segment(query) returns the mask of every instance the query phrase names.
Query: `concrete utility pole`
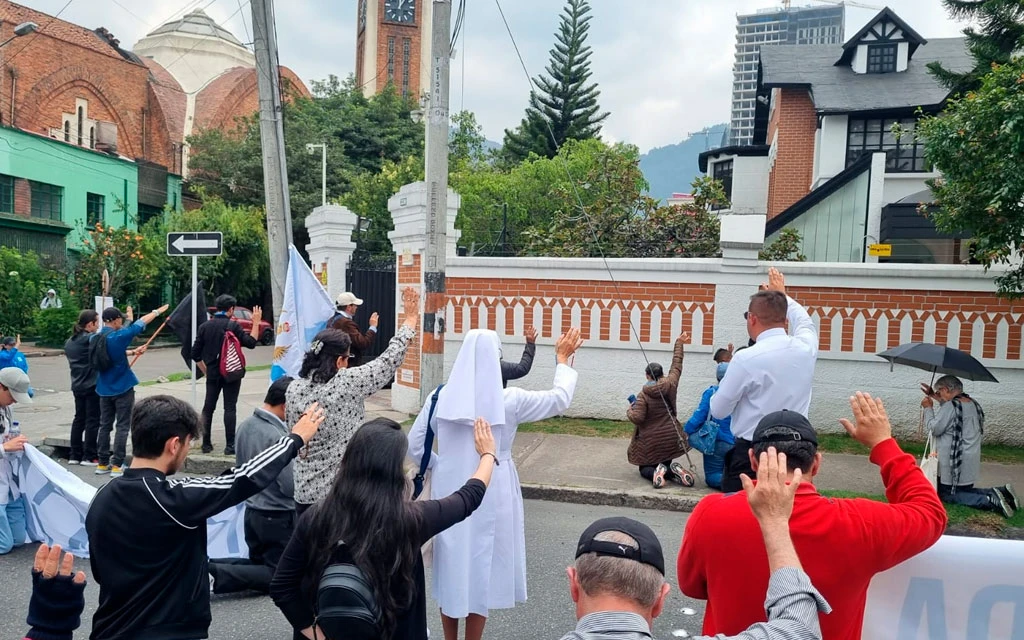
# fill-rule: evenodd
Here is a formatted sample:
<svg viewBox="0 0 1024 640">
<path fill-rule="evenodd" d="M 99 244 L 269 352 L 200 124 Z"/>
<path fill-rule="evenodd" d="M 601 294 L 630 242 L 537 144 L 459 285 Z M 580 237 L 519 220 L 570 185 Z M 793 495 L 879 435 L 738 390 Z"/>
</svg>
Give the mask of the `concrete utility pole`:
<svg viewBox="0 0 1024 640">
<path fill-rule="evenodd" d="M 420 362 L 420 378 L 421 404 L 443 380 L 445 327 L 443 313 L 446 303 L 445 265 L 446 261 L 446 226 L 448 175 L 449 117 L 449 91 L 451 44 L 451 0 L 431 0 L 433 4 L 430 95 L 427 114 L 425 171 L 428 190 L 428 200 L 426 228 L 427 240 L 424 264 L 425 297 L 424 301 L 423 338 Z"/>
<path fill-rule="evenodd" d="M 283 129 L 283 115 L 278 71 L 279 67 L 273 0 L 251 0 L 254 42 L 259 98 L 261 143 L 263 163 L 268 238 L 274 318 L 278 318 L 283 310 L 285 282 L 287 275 L 289 247 L 292 243 L 292 226 Z"/>
</svg>

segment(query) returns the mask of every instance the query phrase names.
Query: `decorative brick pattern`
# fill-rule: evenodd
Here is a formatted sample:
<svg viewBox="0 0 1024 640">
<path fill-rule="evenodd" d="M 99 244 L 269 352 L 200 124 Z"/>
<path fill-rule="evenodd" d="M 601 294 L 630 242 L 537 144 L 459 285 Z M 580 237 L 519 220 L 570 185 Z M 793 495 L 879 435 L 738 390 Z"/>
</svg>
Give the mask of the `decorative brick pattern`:
<svg viewBox="0 0 1024 640">
<path fill-rule="evenodd" d="M 573 325 L 579 325 L 585 340 L 615 344 L 641 343 L 671 345 L 679 331 L 689 331 L 692 343 L 710 346 L 713 341 L 715 288 L 709 284 L 637 282 L 619 283 L 545 279 L 485 279 L 448 277 L 447 281 L 449 334 L 460 335 L 473 328 L 484 328 L 494 330 L 505 336 L 521 335 L 525 326 L 533 325 L 543 338 L 555 338 Z"/>
<path fill-rule="evenodd" d="M 857 353 L 877 353 L 906 342 L 932 342 L 958 348 L 985 359 L 1020 361 L 1022 353 L 1022 333 L 1024 329 L 1024 303 L 1000 299 L 993 294 L 976 292 L 885 290 L 846 288 L 807 288 L 789 287 L 790 296 L 804 304 L 819 326 L 820 348 L 822 352 Z"/>
<path fill-rule="evenodd" d="M 813 103 L 806 89 L 789 88 L 776 91 L 773 97 L 775 103 L 767 134 L 767 141 L 770 145 L 774 138 L 776 146 L 774 163 L 769 176 L 768 210 L 767 215 L 770 220 L 809 193 L 813 174 L 815 137 L 817 128 L 817 117 Z"/>
<path fill-rule="evenodd" d="M 422 336 L 418 334 L 413 340 L 397 373 L 396 384 L 412 388 L 419 389 L 420 385 L 420 371 L 419 373 Z M 412 254 L 412 265 L 406 265 L 401 254 L 397 258 L 397 287 L 399 297 L 404 287 L 411 286 L 418 289 L 422 287 L 423 278 L 421 256 L 417 254 Z M 403 321 L 403 315 L 400 304 L 395 320 L 398 327 Z"/>
</svg>

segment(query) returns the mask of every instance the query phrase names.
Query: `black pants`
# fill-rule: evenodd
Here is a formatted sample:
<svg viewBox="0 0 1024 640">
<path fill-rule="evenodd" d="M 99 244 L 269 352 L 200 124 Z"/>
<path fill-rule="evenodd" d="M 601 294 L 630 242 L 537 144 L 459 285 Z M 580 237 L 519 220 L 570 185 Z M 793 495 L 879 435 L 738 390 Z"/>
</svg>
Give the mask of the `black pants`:
<svg viewBox="0 0 1024 640">
<path fill-rule="evenodd" d="M 755 476 L 749 458 L 749 452 L 752 447 L 751 441 L 736 437 L 734 447 L 725 454 L 725 466 L 720 489 L 725 493 L 737 492 L 742 490 L 742 485 L 739 474 L 747 474 L 752 480 Z"/>
<path fill-rule="evenodd" d="M 270 582 L 295 526 L 296 516 L 295 511 L 270 511 L 258 510 L 246 507 L 244 515 L 244 527 L 246 543 L 249 549 L 249 559 L 210 559 L 209 570 L 214 579 L 214 594 L 231 593 L 250 590 L 269 594 Z"/>
<path fill-rule="evenodd" d="M 654 475 L 658 465 L 644 465 L 639 467 L 639 472 L 642 477 L 649 481 L 653 481 Z M 660 464 L 664 464 L 666 468 L 670 468 L 671 460 L 664 462 Z"/>
<path fill-rule="evenodd" d="M 212 445 L 211 436 L 212 421 L 219 397 L 223 390 L 224 404 L 224 418 L 226 446 L 233 448 L 235 439 L 237 405 L 241 384 L 241 380 L 230 383 L 225 381 L 220 375 L 216 365 L 207 367 L 206 394 L 202 414 L 204 430 L 203 439 L 203 445 Z"/>
<path fill-rule="evenodd" d="M 100 417 L 100 400 L 93 387 L 85 391 L 74 392 L 75 406 L 75 414 L 71 428 L 71 439 L 69 460 L 84 461 L 90 461 L 98 459 L 97 446 Z"/>
<path fill-rule="evenodd" d="M 100 419 L 97 439 L 98 457 L 100 465 L 123 466 L 126 456 L 126 447 L 131 427 L 131 416 L 134 405 L 135 393 L 134 388 L 118 396 L 100 396 Z M 115 427 L 116 419 L 116 429 L 112 452 L 110 437 L 111 432 Z"/>
<path fill-rule="evenodd" d="M 296 502 L 296 516 L 301 517 L 305 511 L 312 507 L 312 504 L 305 504 Z"/>
<path fill-rule="evenodd" d="M 996 511 L 1000 509 L 998 498 L 995 494 L 997 490 L 989 488 L 975 488 L 973 484 L 957 486 L 955 495 L 953 494 L 951 485 L 940 484 L 938 486 L 938 495 L 943 502 L 962 505 L 981 510 Z"/>
</svg>

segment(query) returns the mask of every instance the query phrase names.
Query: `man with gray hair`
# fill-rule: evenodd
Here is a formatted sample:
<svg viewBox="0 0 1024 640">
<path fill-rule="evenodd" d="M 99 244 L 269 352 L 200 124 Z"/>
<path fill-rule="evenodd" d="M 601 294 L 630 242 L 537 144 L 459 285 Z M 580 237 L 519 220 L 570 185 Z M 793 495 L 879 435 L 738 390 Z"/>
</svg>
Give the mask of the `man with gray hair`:
<svg viewBox="0 0 1024 640">
<path fill-rule="evenodd" d="M 925 395 L 921 404 L 924 409 L 926 429 L 934 439 L 939 462 L 939 478 L 938 493 L 941 500 L 948 503 L 959 504 L 978 509 L 998 512 L 1010 519 L 1022 506 L 1013 487 L 1009 484 L 995 488 L 975 488 L 974 483 L 978 480 L 981 457 L 981 445 L 985 416 L 980 404 L 964 392 L 962 383 L 956 376 L 946 375 L 936 380 L 934 390 L 926 384 L 921 385 Z M 935 408 L 935 401 L 939 401 L 939 408 Z"/>
<path fill-rule="evenodd" d="M 617 517 L 598 520 L 585 530 L 579 541 L 575 564 L 568 568 L 571 595 L 576 605 L 578 623 L 575 630 L 563 636 L 562 640 L 639 640 L 651 638 L 652 620 L 661 614 L 670 587 L 664 579 L 664 559 L 660 543 L 651 528 L 634 520 Z M 736 636 L 715 636 L 721 640 L 815 640 L 822 638 L 817 612 L 828 613 L 831 609 L 803 571 L 789 532 L 789 522 L 799 481 L 799 472 L 788 485 L 786 455 L 777 453 L 774 447 L 761 454 L 756 486 L 745 474 L 741 479 L 751 507 L 761 527 L 771 573 L 765 604 L 768 620 L 754 624 Z"/>
</svg>

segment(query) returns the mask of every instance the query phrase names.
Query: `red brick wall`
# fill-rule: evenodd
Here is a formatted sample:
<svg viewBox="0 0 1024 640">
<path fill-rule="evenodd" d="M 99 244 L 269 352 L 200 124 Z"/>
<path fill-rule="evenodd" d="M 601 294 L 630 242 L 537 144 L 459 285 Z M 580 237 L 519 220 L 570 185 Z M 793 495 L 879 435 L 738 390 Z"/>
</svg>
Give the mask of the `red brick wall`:
<svg viewBox="0 0 1024 640">
<path fill-rule="evenodd" d="M 419 335 L 411 343 L 404 360 L 397 373 L 396 383 L 406 387 L 419 388 L 420 384 L 420 374 L 419 370 L 421 349 Z M 399 295 L 405 287 L 410 286 L 420 290 L 423 280 L 421 258 L 420 254 L 413 254 L 412 265 L 406 265 L 401 254 L 397 258 L 397 279 Z M 400 309 L 396 317 L 396 326 L 400 326 L 404 318 Z M 411 382 L 408 380 L 411 374 Z"/>
<path fill-rule="evenodd" d="M 571 326 L 573 310 L 580 311 L 580 326 L 584 339 L 617 342 L 634 341 L 629 321 L 612 326 L 612 310 L 619 310 L 622 318 L 628 318 L 634 310 L 639 310 L 639 322 L 635 327 L 641 342 L 671 344 L 675 338 L 670 318 L 675 311 L 681 314 L 681 330 L 693 333 L 695 318 L 700 318 L 704 345 L 713 343 L 715 287 L 710 284 L 637 282 L 620 283 L 596 282 L 582 280 L 449 278 L 446 283 L 450 303 L 456 311 L 449 321 L 449 330 L 457 335 L 473 328 L 498 329 L 498 313 L 503 315 L 506 336 L 511 333 L 517 307 L 524 308 L 525 324 L 534 326 L 543 338 L 555 338 Z M 594 327 L 591 310 L 600 309 L 598 326 Z M 663 320 L 655 328 L 653 320 L 657 309 Z M 561 309 L 559 325 L 555 325 L 555 308 Z M 468 324 L 464 319 L 464 308 L 469 308 Z M 481 306 L 486 310 L 486 319 L 481 320 Z"/>
<path fill-rule="evenodd" d="M 17 177 L 14 181 L 14 213 L 18 215 L 27 216 L 31 216 L 31 189 L 28 181 Z"/>
<path fill-rule="evenodd" d="M 890 348 L 906 341 L 900 334 L 904 318 L 911 319 L 911 342 L 932 341 L 975 353 L 975 357 L 1020 360 L 1022 331 L 1024 327 L 1024 302 L 1000 299 L 993 294 L 975 292 L 886 290 L 842 288 L 807 288 L 789 287 L 789 294 L 807 307 L 809 314 L 820 319 L 819 343 L 822 351 L 832 351 L 833 318 L 842 317 L 840 345 L 840 352 L 874 352 L 886 346 Z M 982 353 L 972 350 L 976 329 L 974 325 L 977 320 L 983 320 Z M 1007 328 L 1005 354 L 998 349 L 998 327 L 1003 323 Z M 858 319 L 864 319 L 863 341 L 857 340 L 856 327 Z M 935 322 L 934 336 L 926 336 L 926 323 Z M 879 336 L 881 321 L 884 317 L 887 335 Z M 955 328 L 959 322 L 958 336 Z"/>
<path fill-rule="evenodd" d="M 378 91 L 384 88 L 388 81 L 387 71 L 388 57 L 388 38 L 395 38 L 394 56 L 393 60 L 394 76 L 393 82 L 398 93 L 402 92 L 404 51 L 403 49 L 403 39 L 410 38 L 409 95 L 415 101 L 420 94 L 420 52 L 424 28 L 422 23 L 423 19 L 422 3 L 416 4 L 416 25 L 402 25 L 384 22 L 384 0 L 378 0 L 380 21 L 378 26 L 377 49 L 376 54 L 378 75 L 376 85 Z M 372 28 L 369 24 L 367 28 Z"/>
<path fill-rule="evenodd" d="M 776 90 L 774 112 L 769 124 L 767 141 L 770 145 L 778 131 L 775 159 L 769 177 L 768 220 L 774 217 L 809 193 L 813 173 L 815 136 L 817 128 L 817 118 L 813 103 L 807 89 L 787 89 Z"/>
</svg>

